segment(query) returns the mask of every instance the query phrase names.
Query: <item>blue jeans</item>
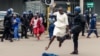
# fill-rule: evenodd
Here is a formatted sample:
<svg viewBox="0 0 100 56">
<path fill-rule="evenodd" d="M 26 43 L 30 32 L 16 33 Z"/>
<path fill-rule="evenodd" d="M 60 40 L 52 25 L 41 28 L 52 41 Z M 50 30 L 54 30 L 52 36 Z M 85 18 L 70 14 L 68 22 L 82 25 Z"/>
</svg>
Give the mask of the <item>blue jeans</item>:
<svg viewBox="0 0 100 56">
<path fill-rule="evenodd" d="M 14 38 L 18 39 L 19 38 L 18 29 L 16 26 L 14 29 Z"/>
<path fill-rule="evenodd" d="M 49 27 L 49 34 L 50 40 L 52 38 L 54 29 L 54 24 L 50 24 Z"/>
</svg>

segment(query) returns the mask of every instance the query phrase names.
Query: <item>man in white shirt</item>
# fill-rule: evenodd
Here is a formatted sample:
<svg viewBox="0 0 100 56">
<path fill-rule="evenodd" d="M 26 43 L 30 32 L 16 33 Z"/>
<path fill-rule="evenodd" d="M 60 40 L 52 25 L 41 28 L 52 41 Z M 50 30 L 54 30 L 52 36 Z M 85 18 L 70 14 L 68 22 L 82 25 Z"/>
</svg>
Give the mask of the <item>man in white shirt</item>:
<svg viewBox="0 0 100 56">
<path fill-rule="evenodd" d="M 68 22 L 68 15 L 67 17 L 66 13 L 63 12 L 63 8 L 61 7 L 60 7 L 58 12 L 56 12 L 52 15 L 56 15 L 56 18 L 58 20 L 54 23 L 55 27 L 53 32 L 53 36 L 48 45 L 46 48 L 47 51 L 48 49 L 49 48 L 51 44 L 54 40 L 56 37 L 57 39 L 60 37 L 62 37 L 67 34 L 65 33 L 67 32 L 69 28 L 68 27 L 69 23 Z M 59 47 L 61 47 L 61 42 L 62 41 L 58 40 L 59 42 Z M 60 39 L 61 39 L 62 38 L 60 38 Z"/>
</svg>

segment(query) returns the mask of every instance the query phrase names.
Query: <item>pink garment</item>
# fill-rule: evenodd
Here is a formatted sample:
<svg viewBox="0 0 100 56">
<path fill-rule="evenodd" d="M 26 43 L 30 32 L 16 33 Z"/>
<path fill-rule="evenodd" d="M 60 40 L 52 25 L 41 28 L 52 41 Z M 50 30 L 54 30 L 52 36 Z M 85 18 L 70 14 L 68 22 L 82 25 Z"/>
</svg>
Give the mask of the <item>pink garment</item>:
<svg viewBox="0 0 100 56">
<path fill-rule="evenodd" d="M 44 25 L 43 27 L 42 21 L 41 18 L 38 18 L 38 19 L 34 19 L 34 17 L 32 19 L 30 23 L 30 25 L 32 25 L 33 26 L 33 29 L 35 29 L 38 28 L 38 30 L 39 32 L 37 32 L 37 30 L 33 30 L 33 33 L 35 31 L 36 34 L 40 33 L 39 34 L 42 34 L 45 31 Z M 37 32 L 37 33 L 36 32 Z"/>
</svg>

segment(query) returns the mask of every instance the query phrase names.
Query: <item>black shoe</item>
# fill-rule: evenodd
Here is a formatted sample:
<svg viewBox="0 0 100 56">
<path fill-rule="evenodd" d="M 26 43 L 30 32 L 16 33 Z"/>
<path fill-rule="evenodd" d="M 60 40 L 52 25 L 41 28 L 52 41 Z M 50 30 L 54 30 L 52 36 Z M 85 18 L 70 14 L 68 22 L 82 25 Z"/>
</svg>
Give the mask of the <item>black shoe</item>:
<svg viewBox="0 0 100 56">
<path fill-rule="evenodd" d="M 10 40 L 10 42 L 13 42 L 13 40 Z"/>
<path fill-rule="evenodd" d="M 30 39 L 26 37 L 25 39 Z"/>
<path fill-rule="evenodd" d="M 78 55 L 78 51 L 74 51 L 70 54 L 74 55 Z"/>
<path fill-rule="evenodd" d="M 91 37 L 86 37 L 89 38 Z"/>
<path fill-rule="evenodd" d="M 63 42 L 64 42 L 64 39 L 60 37 L 57 37 L 57 41 L 59 41 L 59 47 L 61 47 Z"/>
<path fill-rule="evenodd" d="M 3 38 L 2 40 L 1 38 L 1 42 L 4 42 Z"/>
<path fill-rule="evenodd" d="M 86 35 L 81 35 L 84 36 Z"/>
<path fill-rule="evenodd" d="M 97 36 L 98 39 L 100 36 Z"/>
<path fill-rule="evenodd" d="M 5 40 L 8 40 L 8 38 L 5 38 Z"/>
</svg>

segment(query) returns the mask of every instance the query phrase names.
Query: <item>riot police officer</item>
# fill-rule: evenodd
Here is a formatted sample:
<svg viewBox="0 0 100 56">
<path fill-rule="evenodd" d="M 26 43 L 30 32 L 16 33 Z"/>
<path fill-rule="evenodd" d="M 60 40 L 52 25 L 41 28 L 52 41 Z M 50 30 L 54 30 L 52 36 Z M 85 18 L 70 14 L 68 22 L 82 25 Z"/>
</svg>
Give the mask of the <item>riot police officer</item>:
<svg viewBox="0 0 100 56">
<path fill-rule="evenodd" d="M 12 41 L 13 43 L 12 36 L 13 38 L 12 33 L 12 19 L 11 21 L 12 17 L 12 10 L 8 9 L 7 14 L 6 16 L 5 14 L 4 20 L 4 24 L 3 22 L 4 28 L 3 37 L 1 38 L 1 42 L 5 41 L 4 40 L 4 38 L 9 39 L 11 43 Z"/>
<path fill-rule="evenodd" d="M 90 25 L 88 34 L 87 38 L 91 38 L 88 36 L 92 35 L 90 34 L 94 32 L 97 38 L 99 37 L 97 30 L 96 24 L 97 20 L 97 14 L 95 14 L 93 13 L 90 21 Z"/>
<path fill-rule="evenodd" d="M 28 16 L 28 24 L 30 24 L 32 17 L 33 19 L 33 15 L 32 11 L 27 12 L 29 13 Z M 29 25 L 29 29 L 32 35 L 32 26 Z"/>
<path fill-rule="evenodd" d="M 25 35 L 26 40 L 28 38 L 27 35 L 28 25 L 29 27 L 28 22 L 27 18 L 28 19 L 27 15 L 28 17 L 27 12 L 23 12 L 23 15 L 21 19 L 21 23 L 22 23 L 21 27 L 22 31 L 21 33 L 21 37 L 22 39 Z"/>
<path fill-rule="evenodd" d="M 78 54 L 78 39 L 79 35 L 82 30 L 82 25 L 84 22 L 85 21 L 83 15 L 80 14 L 81 10 L 79 6 L 76 6 L 74 9 L 75 13 L 73 14 L 67 14 L 71 17 L 73 17 L 74 21 L 73 20 L 74 23 L 71 29 L 71 33 L 73 34 L 73 39 L 74 47 L 74 51 L 70 54 Z"/>
<path fill-rule="evenodd" d="M 87 9 L 84 14 L 86 21 L 86 22 L 88 25 L 89 27 L 90 20 L 91 16 L 90 18 L 89 11 Z"/>
</svg>

